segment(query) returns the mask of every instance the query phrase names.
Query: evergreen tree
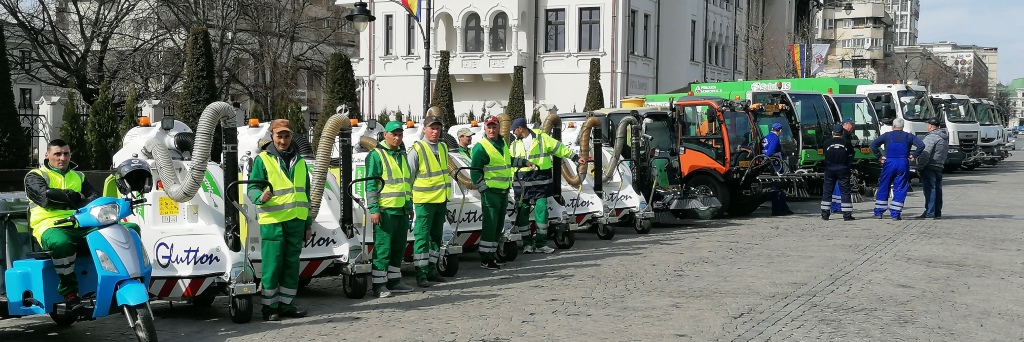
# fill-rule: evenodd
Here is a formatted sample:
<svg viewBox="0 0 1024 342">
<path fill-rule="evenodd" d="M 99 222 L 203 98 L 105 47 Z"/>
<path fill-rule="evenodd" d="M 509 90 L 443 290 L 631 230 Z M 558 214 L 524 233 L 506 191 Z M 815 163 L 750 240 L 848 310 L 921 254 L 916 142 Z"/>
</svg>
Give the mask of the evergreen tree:
<svg viewBox="0 0 1024 342">
<path fill-rule="evenodd" d="M 7 48 L 0 52 L 0 91 L 0 127 L 0 148 L 0 168 L 24 168 L 28 166 L 30 161 L 30 142 L 27 132 L 22 127 L 20 117 L 15 104 L 15 98 L 13 92 L 8 90 L 13 88 L 11 78 Z M 1 26 L 0 29 L 0 41 L 7 42 L 6 38 Z"/>
<path fill-rule="evenodd" d="M 479 116 L 480 120 L 478 121 L 484 121 L 488 119 L 488 113 L 486 103 L 482 105 L 481 111 Z"/>
<path fill-rule="evenodd" d="M 471 107 L 467 115 L 467 123 L 469 123 L 475 120 L 476 120 L 473 109 Z"/>
<path fill-rule="evenodd" d="M 194 129 L 203 110 L 210 104 L 217 100 L 217 89 L 215 81 L 214 60 L 209 33 L 205 27 L 193 27 L 189 33 L 186 49 L 186 58 L 181 96 L 177 104 L 176 119 L 183 122 L 190 127 Z"/>
<path fill-rule="evenodd" d="M 592 58 L 590 62 L 589 79 L 589 87 L 586 99 L 584 110 L 586 112 L 592 111 L 604 108 L 604 103 L 603 90 L 600 81 L 600 58 Z"/>
<path fill-rule="evenodd" d="M 342 53 L 334 53 L 330 57 L 327 67 L 326 83 L 323 113 L 327 114 L 327 118 L 335 114 L 338 106 L 343 104 L 347 106 L 349 113 L 349 117 L 358 119 L 362 121 L 363 117 L 359 108 L 359 101 L 357 91 L 357 86 L 351 61 L 349 57 Z"/>
<path fill-rule="evenodd" d="M 112 157 L 115 151 L 113 149 L 120 145 L 118 134 L 119 124 L 117 115 L 114 111 L 109 92 L 109 85 L 105 82 L 101 85 L 98 100 L 91 107 L 87 124 L 87 133 L 86 137 L 90 150 L 91 168 L 97 170 L 107 170 L 112 169 Z"/>
<path fill-rule="evenodd" d="M 389 121 L 390 123 L 391 119 L 386 108 L 382 109 L 378 116 L 378 122 L 382 125 L 386 125 Z"/>
<path fill-rule="evenodd" d="M 535 108 L 533 111 L 530 121 L 531 123 L 536 124 L 540 123 L 541 121 L 541 115 L 540 110 Z"/>
<path fill-rule="evenodd" d="M 121 121 L 118 132 L 119 133 L 118 146 L 120 147 L 122 141 L 127 132 L 138 124 L 137 121 L 138 112 L 137 105 L 137 94 L 134 87 L 129 90 L 129 93 L 125 103 L 124 114 Z"/>
<path fill-rule="evenodd" d="M 80 170 L 86 170 L 90 169 L 90 149 L 87 143 L 84 127 L 84 122 L 78 112 L 79 100 L 73 83 L 68 86 L 66 93 L 66 97 L 65 106 L 62 118 L 62 124 L 60 128 L 60 138 L 69 144 L 72 151 L 72 160 L 77 164 Z"/>
<path fill-rule="evenodd" d="M 264 121 L 264 112 L 262 104 L 261 106 L 258 102 L 253 105 L 251 110 L 249 114 L 249 118 L 252 119 L 256 119 L 260 121 Z"/>
<path fill-rule="evenodd" d="M 505 110 L 510 119 L 514 120 L 520 118 L 525 118 L 525 106 L 523 78 L 524 70 L 524 66 L 515 66 L 514 69 L 513 84 L 510 93 L 508 103 Z"/>
<path fill-rule="evenodd" d="M 394 120 L 399 122 L 402 123 L 403 123 L 405 119 L 404 117 L 404 113 L 399 109 L 393 113 L 394 115 Z"/>
<path fill-rule="evenodd" d="M 439 69 L 437 74 L 435 86 L 431 101 L 432 105 L 440 108 L 442 112 L 441 121 L 446 128 L 456 124 L 456 120 L 453 97 L 451 86 L 449 70 L 450 58 L 450 52 L 446 50 L 440 51 Z"/>
<path fill-rule="evenodd" d="M 322 133 L 328 119 L 335 113 L 326 111 L 322 113 L 321 112 L 314 126 L 312 135 L 310 140 L 312 149 L 313 149 L 314 153 L 317 151 Z"/>
</svg>

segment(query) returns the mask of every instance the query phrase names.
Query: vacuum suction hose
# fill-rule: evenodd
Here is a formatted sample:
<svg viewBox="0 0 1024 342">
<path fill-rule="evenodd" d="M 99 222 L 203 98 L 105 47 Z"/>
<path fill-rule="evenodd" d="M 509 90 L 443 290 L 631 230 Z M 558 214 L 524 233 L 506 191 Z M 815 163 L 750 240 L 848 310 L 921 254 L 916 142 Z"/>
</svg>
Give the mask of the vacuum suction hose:
<svg viewBox="0 0 1024 342">
<path fill-rule="evenodd" d="M 581 172 L 574 173 L 571 167 L 566 163 L 560 163 L 562 176 L 571 186 L 579 186 L 583 179 L 578 176 L 583 173 Z M 560 117 L 556 114 L 550 114 L 545 120 L 541 130 L 548 135 L 554 136 L 554 130 L 561 129 L 562 122 Z"/>
<path fill-rule="evenodd" d="M 312 174 L 310 194 L 310 217 L 315 219 L 319 211 L 326 182 L 326 178 L 329 171 L 331 156 L 336 138 L 342 129 L 350 129 L 351 125 L 350 121 L 346 115 L 340 114 L 333 114 L 325 124 L 320 137 L 316 152 Z"/>
<path fill-rule="evenodd" d="M 192 199 L 198 190 L 203 180 L 210 160 L 215 128 L 218 122 L 228 130 L 237 127 L 234 108 L 226 102 L 215 102 L 205 108 L 198 122 L 195 133 L 195 144 L 190 165 L 185 169 L 189 172 L 182 179 L 175 171 L 171 156 L 164 142 L 158 139 L 147 140 L 143 153 L 155 160 L 159 176 L 168 197 L 177 202 L 186 202 Z"/>
<path fill-rule="evenodd" d="M 622 151 L 626 144 L 627 140 L 627 136 L 629 133 L 629 126 L 638 124 L 637 119 L 631 116 L 625 116 L 620 122 L 617 128 L 612 156 L 607 165 L 607 169 L 604 169 L 603 182 L 608 182 L 612 180 L 614 176 L 613 171 L 616 168 L 621 157 Z"/>
<path fill-rule="evenodd" d="M 591 132 L 595 127 L 600 130 L 600 120 L 596 117 L 589 117 L 584 123 L 581 129 L 581 133 L 579 141 L 580 151 L 579 155 L 581 161 L 586 161 L 591 159 L 591 150 L 592 146 L 591 141 Z M 587 163 L 581 162 L 577 168 L 576 177 L 572 179 L 566 177 L 566 181 L 573 186 L 579 186 L 586 177 L 587 173 Z"/>
</svg>

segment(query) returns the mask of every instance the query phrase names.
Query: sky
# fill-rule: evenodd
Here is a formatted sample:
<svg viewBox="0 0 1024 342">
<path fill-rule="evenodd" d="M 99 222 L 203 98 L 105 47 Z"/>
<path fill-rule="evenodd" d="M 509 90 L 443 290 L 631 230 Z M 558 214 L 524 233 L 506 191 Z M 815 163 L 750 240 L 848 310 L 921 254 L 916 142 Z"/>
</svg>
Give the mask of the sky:
<svg viewBox="0 0 1024 342">
<path fill-rule="evenodd" d="M 995 47 L 999 48 L 998 63 L 998 78 L 1000 83 L 1007 84 L 1014 79 L 1024 77 L 1024 39 L 1017 38 L 1024 32 L 1024 1 L 1014 0 L 920 0 L 919 43 L 928 43 L 942 41 L 950 41 L 960 44 L 971 44 L 988 47 Z"/>
</svg>

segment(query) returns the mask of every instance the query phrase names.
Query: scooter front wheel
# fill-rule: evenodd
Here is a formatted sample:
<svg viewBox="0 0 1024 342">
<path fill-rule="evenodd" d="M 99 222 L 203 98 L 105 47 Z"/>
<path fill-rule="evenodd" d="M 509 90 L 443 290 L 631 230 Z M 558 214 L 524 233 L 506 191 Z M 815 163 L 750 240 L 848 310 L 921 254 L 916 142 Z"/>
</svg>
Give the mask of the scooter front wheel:
<svg viewBox="0 0 1024 342">
<path fill-rule="evenodd" d="M 554 241 L 556 246 L 560 249 L 569 249 L 573 247 L 575 243 L 575 234 L 573 231 L 566 229 L 560 229 L 555 232 Z"/>
<path fill-rule="evenodd" d="M 233 296 L 230 298 L 229 309 L 229 315 L 233 323 L 242 324 L 247 323 L 251 321 L 253 313 L 253 299 L 254 295 L 246 295 L 242 296 Z"/>
<path fill-rule="evenodd" d="M 140 342 L 157 342 L 158 340 L 152 314 L 146 302 L 135 306 L 125 307 L 126 314 L 129 320 L 133 322 L 135 334 Z"/>
<path fill-rule="evenodd" d="M 459 270 L 460 262 L 457 254 L 443 254 L 436 264 L 438 274 L 444 277 L 453 277 L 457 274 Z"/>
</svg>

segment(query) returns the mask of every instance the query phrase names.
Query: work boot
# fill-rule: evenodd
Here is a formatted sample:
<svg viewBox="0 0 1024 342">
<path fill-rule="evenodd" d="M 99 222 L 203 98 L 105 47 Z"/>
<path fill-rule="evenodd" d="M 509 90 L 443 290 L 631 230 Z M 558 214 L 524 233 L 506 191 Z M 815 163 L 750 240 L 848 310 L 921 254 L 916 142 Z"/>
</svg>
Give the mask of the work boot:
<svg viewBox="0 0 1024 342">
<path fill-rule="evenodd" d="M 481 268 L 491 270 L 499 270 L 500 266 L 493 260 L 486 262 L 481 262 Z"/>
<path fill-rule="evenodd" d="M 825 221 L 828 221 L 830 217 L 830 211 L 824 210 L 822 210 L 821 213 L 821 219 Z"/>
<path fill-rule="evenodd" d="M 844 217 L 844 221 L 850 221 L 857 220 L 851 215 L 845 215 Z"/>
<path fill-rule="evenodd" d="M 418 278 L 416 282 L 417 287 L 426 288 L 431 286 L 432 284 L 425 278 Z"/>
<path fill-rule="evenodd" d="M 64 297 L 65 308 L 69 313 L 78 314 L 84 309 L 84 305 L 81 300 L 77 292 L 72 292 Z"/>
<path fill-rule="evenodd" d="M 894 221 L 898 221 L 902 220 L 902 219 L 901 215 L 896 215 L 898 216 L 892 217 L 893 222 Z"/>
<path fill-rule="evenodd" d="M 266 307 L 264 307 L 263 316 L 263 320 L 266 321 L 279 321 L 281 320 L 280 315 L 277 311 L 277 309 L 270 308 Z"/>
<path fill-rule="evenodd" d="M 296 308 L 291 308 L 282 312 L 281 312 L 280 316 L 292 318 L 302 318 L 307 316 L 308 312 L 307 311 Z"/>
<path fill-rule="evenodd" d="M 548 246 L 544 246 L 536 249 L 538 250 L 536 251 L 541 252 L 546 254 L 550 254 L 556 251 L 555 250 L 555 249 Z"/>
<path fill-rule="evenodd" d="M 414 289 L 402 283 L 398 283 L 398 284 L 391 286 L 387 287 L 391 292 L 398 293 L 405 293 L 412 292 L 413 290 Z"/>
<path fill-rule="evenodd" d="M 380 298 L 387 298 L 392 296 L 392 293 L 385 288 L 378 288 L 380 289 L 375 289 L 373 290 L 374 294 L 375 297 Z"/>
<path fill-rule="evenodd" d="M 439 283 L 443 283 L 447 282 L 447 279 L 439 275 L 435 274 L 430 276 L 426 279 L 429 280 L 431 282 Z"/>
</svg>

